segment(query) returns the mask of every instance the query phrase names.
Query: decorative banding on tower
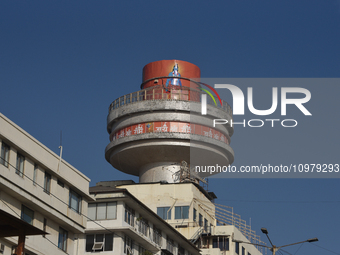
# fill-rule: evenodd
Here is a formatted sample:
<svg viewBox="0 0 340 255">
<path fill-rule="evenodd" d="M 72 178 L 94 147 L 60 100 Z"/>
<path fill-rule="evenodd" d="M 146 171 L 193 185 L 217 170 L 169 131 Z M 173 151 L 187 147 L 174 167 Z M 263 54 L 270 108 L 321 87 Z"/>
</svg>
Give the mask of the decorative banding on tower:
<svg viewBox="0 0 340 255">
<path fill-rule="evenodd" d="M 110 142 L 107 146 L 105 152 L 106 160 L 115 168 L 123 172 L 141 177 L 139 182 L 153 182 L 166 181 L 170 183 L 178 181 L 174 178 L 174 173 L 179 171 L 181 161 L 185 160 L 188 164 L 203 165 L 230 165 L 234 159 L 234 153 L 230 145 L 230 138 L 233 133 L 233 128 L 228 125 L 219 125 L 213 128 L 212 125 L 213 119 L 232 119 L 232 112 L 230 106 L 222 100 L 222 105 L 217 106 L 208 101 L 207 110 L 207 115 L 201 115 L 201 93 L 199 80 L 200 72 L 198 67 L 188 62 L 176 60 L 163 60 L 150 63 L 143 68 L 143 82 L 141 86 L 142 90 L 122 96 L 111 103 L 107 120 L 107 130 L 110 135 Z M 196 155 L 205 155 L 203 158 Z"/>
</svg>

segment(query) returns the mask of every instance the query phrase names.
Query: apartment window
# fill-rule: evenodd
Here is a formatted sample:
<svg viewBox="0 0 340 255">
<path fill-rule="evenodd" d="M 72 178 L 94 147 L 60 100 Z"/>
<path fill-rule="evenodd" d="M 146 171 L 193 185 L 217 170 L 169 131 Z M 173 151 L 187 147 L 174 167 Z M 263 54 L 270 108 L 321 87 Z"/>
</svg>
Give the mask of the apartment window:
<svg viewBox="0 0 340 255">
<path fill-rule="evenodd" d="M 68 232 L 62 228 L 60 226 L 59 231 L 58 244 L 58 248 L 59 248 L 66 252 L 67 248 L 67 244 Z"/>
<path fill-rule="evenodd" d="M 22 177 L 23 177 L 24 169 L 24 165 L 25 157 L 19 153 L 17 153 L 16 169 L 16 174 L 17 174 Z"/>
<path fill-rule="evenodd" d="M 60 187 L 64 188 L 64 183 L 60 180 L 58 178 L 57 183 Z"/>
<path fill-rule="evenodd" d="M 5 248 L 4 244 L 0 244 L 0 254 L 4 254 L 4 250 Z"/>
<path fill-rule="evenodd" d="M 72 190 L 70 190 L 69 195 L 69 208 L 70 208 L 76 212 L 79 213 L 81 212 L 81 201 L 82 199 L 80 195 Z"/>
<path fill-rule="evenodd" d="M 1 149 L 1 153 L 0 164 L 4 165 L 4 166 L 8 167 L 9 163 L 9 155 L 10 147 L 6 144 L 2 142 Z"/>
<path fill-rule="evenodd" d="M 220 237 L 213 238 L 213 248 L 218 248 L 222 251 L 229 251 L 229 238 L 227 237 L 222 237 L 224 236 Z"/>
<path fill-rule="evenodd" d="M 245 255 L 245 249 L 246 248 L 242 247 L 242 255 Z"/>
<path fill-rule="evenodd" d="M 48 194 L 50 194 L 51 178 L 51 175 L 45 171 L 44 180 L 44 191 Z"/>
<path fill-rule="evenodd" d="M 153 230 L 153 241 L 160 246 L 162 246 L 162 237 L 161 230 L 156 228 L 154 225 Z"/>
<path fill-rule="evenodd" d="M 171 211 L 173 210 L 170 210 L 170 207 L 157 207 L 157 215 L 161 217 L 161 218 L 165 220 L 170 219 L 171 219 Z"/>
<path fill-rule="evenodd" d="M 126 253 L 128 255 L 132 255 L 133 253 L 133 241 L 129 236 L 125 236 L 124 245 L 124 253 Z"/>
<path fill-rule="evenodd" d="M 116 219 L 117 207 L 117 202 L 109 202 L 105 203 L 94 203 L 88 204 L 88 215 L 89 219 L 94 220 L 101 220 Z"/>
<path fill-rule="evenodd" d="M 37 181 L 38 166 L 37 164 L 34 165 L 33 180 L 33 185 L 36 185 Z"/>
<path fill-rule="evenodd" d="M 89 234 L 91 235 L 86 235 L 86 252 L 90 252 L 109 251 L 113 251 L 113 234 Z"/>
<path fill-rule="evenodd" d="M 142 216 L 140 216 L 139 225 L 139 232 L 146 236 L 148 236 L 149 228 L 148 221 L 142 218 Z"/>
<path fill-rule="evenodd" d="M 193 209 L 193 221 L 196 222 L 197 216 L 197 211 L 194 207 Z"/>
<path fill-rule="evenodd" d="M 189 206 L 176 206 L 175 209 L 175 219 L 188 219 L 189 217 Z"/>
<path fill-rule="evenodd" d="M 203 224 L 203 218 L 202 214 L 199 213 L 199 226 L 201 226 L 202 228 Z"/>
<path fill-rule="evenodd" d="M 249 253 L 248 251 L 248 255 L 252 255 Z"/>
<path fill-rule="evenodd" d="M 167 244 L 166 249 L 172 253 L 174 253 L 174 241 L 168 237 L 167 238 Z"/>
<path fill-rule="evenodd" d="M 239 243 L 237 242 L 235 242 L 235 253 L 238 254 L 239 254 Z"/>
<path fill-rule="evenodd" d="M 124 216 L 125 223 L 126 221 L 129 225 L 134 226 L 134 218 L 135 214 L 134 210 L 129 207 L 130 206 L 125 205 L 125 218 Z"/>
<path fill-rule="evenodd" d="M 23 205 L 22 206 L 21 215 L 21 219 L 32 225 L 33 225 L 34 213 L 34 211 Z"/>
<path fill-rule="evenodd" d="M 208 231 L 208 220 L 206 219 L 204 219 L 204 230 L 207 231 Z"/>
<path fill-rule="evenodd" d="M 185 249 L 179 245 L 178 248 L 178 255 L 185 255 Z"/>
</svg>

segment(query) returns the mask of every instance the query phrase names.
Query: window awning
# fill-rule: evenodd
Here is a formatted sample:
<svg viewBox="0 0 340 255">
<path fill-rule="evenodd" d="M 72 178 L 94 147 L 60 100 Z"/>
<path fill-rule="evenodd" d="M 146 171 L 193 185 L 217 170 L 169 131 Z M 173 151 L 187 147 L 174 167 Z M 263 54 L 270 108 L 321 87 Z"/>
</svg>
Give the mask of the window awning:
<svg viewBox="0 0 340 255">
<path fill-rule="evenodd" d="M 44 231 L 43 231 L 24 221 L 2 210 L 0 210 L 0 238 L 5 237 L 17 236 L 22 235 L 42 235 L 49 234 Z"/>
</svg>

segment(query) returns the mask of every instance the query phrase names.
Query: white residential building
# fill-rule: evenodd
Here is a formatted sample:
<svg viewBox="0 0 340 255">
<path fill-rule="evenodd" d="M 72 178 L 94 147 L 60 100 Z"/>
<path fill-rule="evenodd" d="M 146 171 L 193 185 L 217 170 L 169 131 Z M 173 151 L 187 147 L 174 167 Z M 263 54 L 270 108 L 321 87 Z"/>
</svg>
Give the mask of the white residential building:
<svg viewBox="0 0 340 255">
<path fill-rule="evenodd" d="M 53 255 L 78 254 L 78 235 L 85 232 L 86 225 L 87 203 L 94 200 L 89 194 L 89 178 L 63 160 L 60 161 L 59 156 L 54 153 L 22 129 L 0 113 L 0 212 L 8 213 L 27 222 L 38 229 L 48 233 L 44 236 L 40 235 L 26 236 L 25 243 L 25 255 Z M 0 236 L 0 254 L 10 255 L 15 253 L 19 237 L 8 234 L 6 238 Z M 5 233 L 5 231 L 14 226 L 0 220 L 0 232 Z"/>
<path fill-rule="evenodd" d="M 115 188 L 116 182 L 105 182 L 106 186 L 99 185 L 90 188 L 90 193 L 94 195 L 96 202 L 89 203 L 88 217 L 90 218 L 87 224 L 86 235 L 78 240 L 81 248 L 79 254 L 85 254 L 93 252 L 101 252 L 104 254 L 122 254 L 147 255 L 151 254 L 164 255 L 172 254 L 177 255 L 196 255 L 200 254 L 199 249 L 191 242 L 144 204 L 140 201 L 126 189 L 119 189 Z"/>
</svg>

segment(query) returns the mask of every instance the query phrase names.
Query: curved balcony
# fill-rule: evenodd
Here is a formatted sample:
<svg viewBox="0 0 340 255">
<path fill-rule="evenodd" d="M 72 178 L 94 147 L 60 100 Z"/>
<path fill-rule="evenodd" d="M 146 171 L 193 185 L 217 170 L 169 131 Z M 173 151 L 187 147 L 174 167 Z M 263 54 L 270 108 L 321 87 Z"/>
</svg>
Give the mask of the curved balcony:
<svg viewBox="0 0 340 255">
<path fill-rule="evenodd" d="M 182 101 L 201 102 L 201 95 L 203 92 L 199 90 L 187 87 L 178 88 L 180 86 L 170 86 L 167 88 L 163 85 L 156 85 L 158 86 L 151 87 L 135 92 L 122 96 L 113 101 L 110 105 L 109 109 L 109 113 L 114 110 L 125 105 L 131 104 L 136 102 L 148 100 L 173 100 Z M 212 98 L 208 96 L 207 100 L 207 104 L 211 106 L 219 108 L 225 111 L 232 116 L 232 109 L 226 101 L 222 100 L 222 106 L 218 102 L 217 106 Z M 214 100 L 218 101 L 217 98 Z"/>
</svg>

